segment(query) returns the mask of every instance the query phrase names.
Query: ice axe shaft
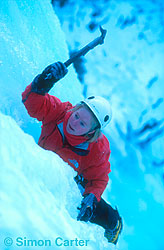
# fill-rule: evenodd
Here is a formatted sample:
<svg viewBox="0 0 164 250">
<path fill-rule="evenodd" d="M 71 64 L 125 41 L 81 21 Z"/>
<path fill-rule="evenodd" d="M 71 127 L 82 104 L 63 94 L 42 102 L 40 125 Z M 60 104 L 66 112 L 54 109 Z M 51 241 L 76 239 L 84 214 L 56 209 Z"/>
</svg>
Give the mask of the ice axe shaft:
<svg viewBox="0 0 164 250">
<path fill-rule="evenodd" d="M 104 39 L 106 35 L 107 31 L 108 30 L 103 29 L 100 25 L 101 36 L 99 37 L 98 37 L 92 41 L 84 47 L 78 51 L 69 59 L 65 62 L 64 63 L 67 68 L 70 65 L 78 58 L 85 55 L 87 53 L 92 49 L 98 45 L 100 45 L 104 43 Z"/>
</svg>

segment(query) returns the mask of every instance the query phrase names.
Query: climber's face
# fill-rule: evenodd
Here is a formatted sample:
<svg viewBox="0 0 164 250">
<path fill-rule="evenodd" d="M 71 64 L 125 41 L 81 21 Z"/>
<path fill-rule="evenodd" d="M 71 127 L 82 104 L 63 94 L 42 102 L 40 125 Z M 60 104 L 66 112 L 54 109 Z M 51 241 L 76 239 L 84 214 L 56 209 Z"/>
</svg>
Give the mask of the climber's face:
<svg viewBox="0 0 164 250">
<path fill-rule="evenodd" d="M 76 135 L 78 136 L 86 134 L 91 130 L 93 126 L 94 120 L 92 113 L 87 109 L 84 107 L 82 107 L 72 113 L 68 120 L 67 124 L 66 129 L 69 134 Z"/>
</svg>

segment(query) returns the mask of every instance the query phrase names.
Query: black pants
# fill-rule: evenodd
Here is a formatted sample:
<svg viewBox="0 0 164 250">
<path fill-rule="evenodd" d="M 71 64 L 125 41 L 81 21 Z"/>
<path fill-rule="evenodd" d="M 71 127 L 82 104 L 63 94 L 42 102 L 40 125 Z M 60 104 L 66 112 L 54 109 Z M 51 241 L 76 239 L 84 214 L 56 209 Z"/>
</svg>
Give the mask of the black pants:
<svg viewBox="0 0 164 250">
<path fill-rule="evenodd" d="M 113 209 L 109 204 L 105 202 L 105 200 L 101 198 L 100 202 L 98 202 L 98 203 L 95 210 L 93 215 L 91 219 L 90 218 L 90 222 L 101 226 L 105 229 L 110 228 L 114 228 L 116 226 L 118 218 L 118 214 L 117 210 Z"/>
</svg>

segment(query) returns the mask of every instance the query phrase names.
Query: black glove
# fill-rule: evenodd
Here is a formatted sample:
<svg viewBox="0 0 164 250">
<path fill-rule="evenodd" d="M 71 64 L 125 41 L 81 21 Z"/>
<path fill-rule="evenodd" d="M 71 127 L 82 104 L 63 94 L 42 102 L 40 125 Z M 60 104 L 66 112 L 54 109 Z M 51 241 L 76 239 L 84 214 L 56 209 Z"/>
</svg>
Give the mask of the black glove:
<svg viewBox="0 0 164 250">
<path fill-rule="evenodd" d="M 98 201 L 97 200 L 97 199 L 94 194 L 90 193 L 90 194 L 85 195 L 82 201 L 81 206 L 82 207 L 78 208 L 80 211 L 77 217 L 77 220 L 84 221 L 86 222 L 90 220 L 96 207 Z"/>
<path fill-rule="evenodd" d="M 45 68 L 43 72 L 35 77 L 32 83 L 32 92 L 34 92 L 43 95 L 46 93 L 48 93 L 51 88 L 53 87 L 54 83 L 55 83 L 66 75 L 68 71 L 66 67 L 63 63 L 59 62 L 55 62 L 57 63 L 54 63 Z"/>
</svg>

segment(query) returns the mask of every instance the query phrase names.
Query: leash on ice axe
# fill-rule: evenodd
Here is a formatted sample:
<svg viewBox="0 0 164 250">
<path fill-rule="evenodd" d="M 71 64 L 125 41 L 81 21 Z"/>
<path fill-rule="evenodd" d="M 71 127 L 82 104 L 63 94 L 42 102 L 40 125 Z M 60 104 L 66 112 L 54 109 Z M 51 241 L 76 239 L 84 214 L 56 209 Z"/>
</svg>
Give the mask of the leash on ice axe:
<svg viewBox="0 0 164 250">
<path fill-rule="evenodd" d="M 64 63 L 66 67 L 70 66 L 76 59 L 80 57 L 85 55 L 86 54 L 92 49 L 96 47 L 98 45 L 102 45 L 104 43 L 104 39 L 106 35 L 107 31 L 108 30 L 103 29 L 100 25 L 100 28 L 101 36 L 98 37 L 92 41 L 84 47 L 78 51 L 65 62 Z"/>
</svg>

